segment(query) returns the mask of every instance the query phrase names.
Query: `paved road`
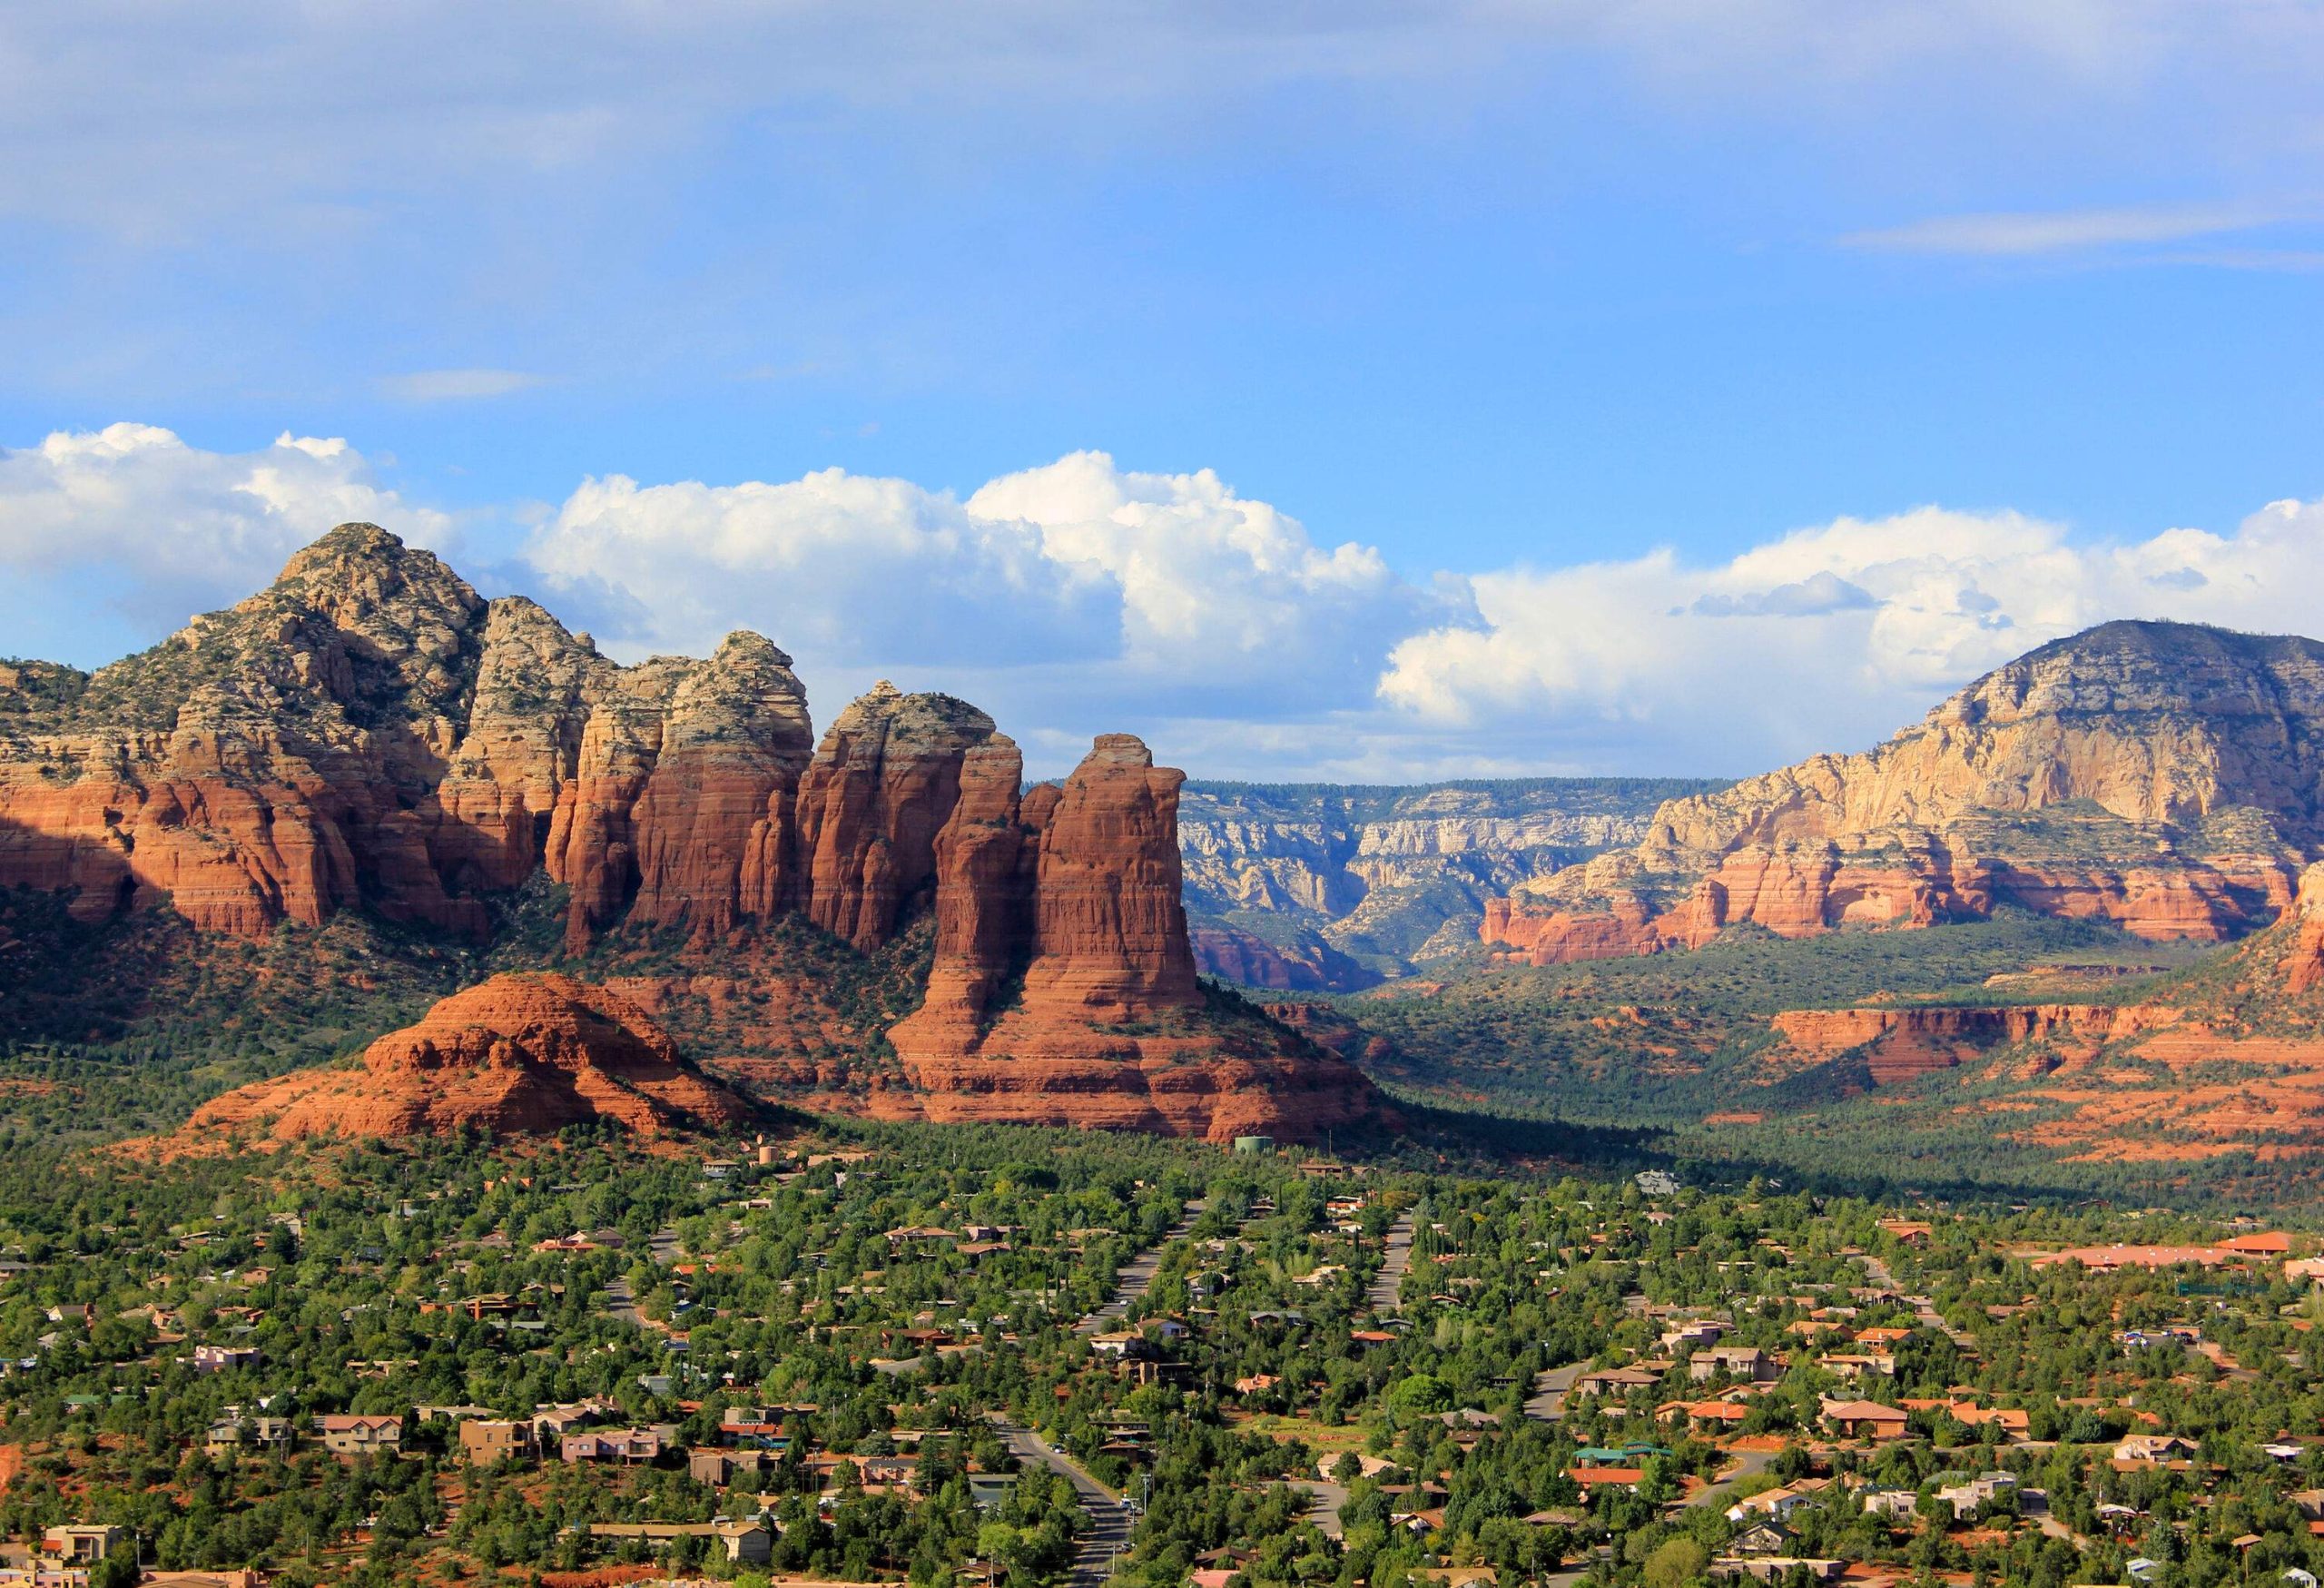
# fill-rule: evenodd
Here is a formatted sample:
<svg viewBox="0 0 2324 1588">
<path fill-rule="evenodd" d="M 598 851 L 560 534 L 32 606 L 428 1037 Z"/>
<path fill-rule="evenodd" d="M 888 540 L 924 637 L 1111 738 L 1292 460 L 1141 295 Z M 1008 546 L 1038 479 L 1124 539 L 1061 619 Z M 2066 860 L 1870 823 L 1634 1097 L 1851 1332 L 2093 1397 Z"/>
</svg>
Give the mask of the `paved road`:
<svg viewBox="0 0 2324 1588">
<path fill-rule="evenodd" d="M 1576 1381 L 1587 1368 L 1587 1364 L 1578 1363 L 1543 1371 L 1535 1376 L 1532 1386 L 1532 1395 L 1524 1404 L 1524 1412 L 1529 1417 L 1546 1422 L 1556 1422 L 1562 1418 L 1565 1397 Z"/>
<path fill-rule="evenodd" d="M 1408 1214 L 1400 1217 L 1387 1232 L 1384 1264 L 1367 1292 L 1367 1305 L 1375 1315 L 1387 1315 L 1398 1312 L 1402 1281 L 1410 1261 L 1413 1228 L 1412 1217 Z"/>
<path fill-rule="evenodd" d="M 635 1327 L 642 1327 L 644 1320 L 635 1307 L 634 1293 L 625 1278 L 616 1278 L 608 1282 L 605 1290 L 607 1315 Z"/>
<path fill-rule="evenodd" d="M 1741 1479 L 1765 1472 L 1772 1463 L 1775 1453 L 1758 1451 L 1734 1452 L 1738 1464 L 1736 1469 L 1697 1493 L 1684 1503 L 1687 1508 L 1716 1506 L 1723 1510 L 1731 1501 L 1735 1487 Z"/>
<path fill-rule="evenodd" d="M 1071 1588 L 1099 1588 L 1112 1573 L 1116 1558 L 1128 1551 L 1131 1518 L 1117 1494 L 1098 1483 L 1080 1465 L 1024 1427 L 995 1418 L 995 1425 L 1019 1462 L 1042 1465 L 1067 1477 L 1073 1484 L 1088 1525 L 1081 1536 L 1068 1580 Z"/>
<path fill-rule="evenodd" d="M 1207 1203 L 1198 1198 L 1186 1203 L 1182 1218 L 1155 1245 L 1142 1251 L 1117 1273 L 1117 1287 L 1112 1298 L 1075 1325 L 1075 1333 L 1088 1336 L 1108 1331 L 1124 1321 L 1130 1305 L 1146 1294 L 1157 1274 L 1165 1248 L 1189 1235 Z"/>
<path fill-rule="evenodd" d="M 1921 1326 L 1943 1333 L 1958 1346 L 1966 1349 L 1974 1349 L 1974 1336 L 1953 1327 L 1943 1319 L 1927 1297 L 1905 1297 L 1914 1307 L 1916 1322 Z M 1869 1254 L 1858 1254 L 1855 1259 L 1863 1265 L 1868 1277 L 1876 1286 L 1894 1291 L 1897 1288 L 1893 1272 L 1882 1259 Z"/>
<path fill-rule="evenodd" d="M 1335 1540 L 1343 1538 L 1344 1531 L 1341 1511 L 1350 1495 L 1346 1486 L 1328 1481 L 1301 1479 L 1290 1481 L 1289 1485 L 1305 1493 L 1312 1498 L 1307 1515 L 1325 1535 Z"/>
</svg>

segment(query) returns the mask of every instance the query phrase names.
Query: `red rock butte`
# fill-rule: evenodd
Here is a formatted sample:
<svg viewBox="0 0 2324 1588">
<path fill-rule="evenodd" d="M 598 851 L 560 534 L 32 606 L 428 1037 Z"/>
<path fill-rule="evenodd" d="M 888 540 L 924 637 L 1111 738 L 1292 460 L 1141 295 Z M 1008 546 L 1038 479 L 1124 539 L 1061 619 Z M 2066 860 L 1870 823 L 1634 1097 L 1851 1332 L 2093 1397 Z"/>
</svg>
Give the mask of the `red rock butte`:
<svg viewBox="0 0 2324 1588">
<path fill-rule="evenodd" d="M 2297 637 L 2248 636 L 2184 624 L 2114 622 L 2043 646 L 1979 679 L 1885 744 L 1860 755 L 1825 755 L 1710 794 L 1665 803 L 1640 844 L 1539 879 L 1489 904 L 1481 936 L 1511 955 L 1543 964 L 1696 948 L 1744 923 L 1796 939 L 1849 927 L 1914 927 L 1985 917 L 2003 905 L 2047 915 L 2111 921 L 2139 937 L 2221 942 L 2274 919 L 2290 903 L 2300 864 L 2324 843 L 2324 646 Z"/>
<path fill-rule="evenodd" d="M 202 1106 L 172 1142 L 190 1150 L 257 1131 L 285 1140 L 318 1136 L 389 1139 L 451 1134 L 470 1127 L 506 1136 L 551 1134 L 574 1125 L 612 1124 L 635 1135 L 739 1129 L 756 1114 L 745 1100 L 686 1068 L 671 1040 L 635 1005 L 610 991 L 555 973 L 509 973 L 438 1001 L 417 1024 L 373 1041 L 355 1068 L 307 1070 L 232 1091 Z"/>
<path fill-rule="evenodd" d="M 1063 785 L 1022 789 L 1022 757 L 982 711 L 944 694 L 906 694 L 883 682 L 840 714 L 818 744 L 791 658 L 756 634 L 730 634 L 707 661 L 662 656 L 620 666 L 523 597 L 486 601 L 440 561 L 371 525 L 343 525 L 296 555 L 269 589 L 94 675 L 34 662 L 0 667 L 0 884 L 64 893 L 84 923 L 167 904 L 203 932 L 263 938 L 285 922 L 315 926 L 343 908 L 483 940 L 493 932 L 494 901 L 539 873 L 566 889 L 565 948 L 576 954 L 625 927 L 675 932 L 709 957 L 743 926 L 800 916 L 871 954 L 933 913 L 936 961 L 920 1011 L 898 1029 L 897 1047 L 931 1115 L 1110 1124 L 1194 1134 L 1318 1134 L 1375 1107 L 1362 1075 L 1262 1017 L 1209 1009 L 1188 953 L 1175 828 L 1179 773 L 1157 767 L 1137 738 L 1106 735 Z"/>
</svg>

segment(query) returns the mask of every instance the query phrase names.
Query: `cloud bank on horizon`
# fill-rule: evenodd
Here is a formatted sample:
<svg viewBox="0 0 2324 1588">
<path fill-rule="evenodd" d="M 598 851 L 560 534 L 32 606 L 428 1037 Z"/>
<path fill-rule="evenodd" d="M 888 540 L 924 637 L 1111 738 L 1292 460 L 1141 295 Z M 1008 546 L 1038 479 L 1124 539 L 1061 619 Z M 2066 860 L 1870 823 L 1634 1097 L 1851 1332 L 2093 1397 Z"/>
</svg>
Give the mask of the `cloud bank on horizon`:
<svg viewBox="0 0 2324 1588">
<path fill-rule="evenodd" d="M 966 497 L 831 468 L 789 481 L 642 483 L 615 474 L 586 479 L 556 506 L 454 515 L 383 486 L 378 462 L 344 440 L 292 437 L 241 454 L 204 450 L 158 427 L 123 423 L 0 453 L 0 561 L 35 612 L 103 601 L 119 635 L 141 644 L 262 585 L 293 550 L 340 520 L 371 519 L 445 554 L 491 589 L 525 588 L 619 656 L 707 651 L 732 627 L 757 628 L 793 653 L 823 719 L 875 676 L 974 698 L 1020 738 L 1041 770 L 1061 770 L 1094 731 L 1130 727 L 1198 775 L 1402 780 L 1542 772 L 1749 773 L 1820 750 L 1860 748 L 1978 674 L 2046 640 L 2115 616 L 2171 617 L 2280 633 L 2315 628 L 2311 593 L 2324 578 L 2324 501 L 2269 502 L 2227 530 L 2169 527 L 2136 541 L 2095 540 L 2020 513 L 1930 507 L 1803 528 L 1718 562 L 1693 563 L 1667 548 L 1575 565 L 1398 572 L 1372 547 L 1320 537 L 1281 507 L 1244 497 L 1212 472 L 1138 473 L 1091 450 L 992 479 Z M 111 657 L 70 620 L 47 636 L 84 666 Z"/>
</svg>

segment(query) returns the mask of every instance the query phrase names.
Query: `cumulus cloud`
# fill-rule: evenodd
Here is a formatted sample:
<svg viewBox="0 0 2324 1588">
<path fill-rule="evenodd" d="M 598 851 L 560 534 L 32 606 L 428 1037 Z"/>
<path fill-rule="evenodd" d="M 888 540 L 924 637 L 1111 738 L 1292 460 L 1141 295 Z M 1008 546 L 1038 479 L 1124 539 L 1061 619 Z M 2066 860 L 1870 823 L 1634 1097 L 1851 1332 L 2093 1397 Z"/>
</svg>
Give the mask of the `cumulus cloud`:
<svg viewBox="0 0 2324 1588">
<path fill-rule="evenodd" d="M 119 422 L 95 432 L 54 431 L 34 448 L 0 451 L 0 565 L 19 581 L 9 621 L 30 626 L 44 618 L 39 581 L 72 577 L 152 638 L 199 610 L 223 605 L 268 582 L 292 551 L 340 521 L 374 520 L 428 542 L 447 539 L 452 521 L 442 512 L 410 505 L 379 483 L 370 461 L 343 440 L 281 435 L 271 446 L 237 454 L 192 448 L 168 429 Z"/>
<path fill-rule="evenodd" d="M 1137 730 L 1174 762 L 1206 774 L 1388 781 L 1554 771 L 1750 773 L 1815 752 L 1874 743 L 1980 673 L 2052 638 L 2115 616 L 2172 617 L 2272 632 L 2316 632 L 2312 591 L 2324 582 L 2324 501 L 2276 501 L 2224 531 L 2177 527 L 2132 541 L 2092 540 L 2051 519 L 1932 507 L 1801 528 L 1711 563 L 1664 550 L 1581 564 L 1403 577 L 1369 547 L 1320 537 L 1278 506 L 1243 496 L 1212 472 L 1143 473 L 1086 451 L 958 494 L 832 469 L 783 482 L 646 484 L 617 475 L 586 479 L 535 524 L 517 559 L 484 572 L 531 590 L 620 654 L 704 653 L 731 627 L 757 628 L 796 654 L 822 721 L 875 676 L 967 695 L 995 715 L 1043 774 L 1065 769 L 1098 730 Z M 247 453 L 211 453 L 154 427 L 123 424 L 0 453 L 0 566 L 19 590 L 0 649 L 99 662 L 263 584 L 295 547 L 346 518 L 373 519 L 442 550 L 471 524 L 400 499 L 346 441 L 288 437 Z M 94 655 L 89 616 L 113 614 Z"/>
<path fill-rule="evenodd" d="M 1756 770 L 1822 749 L 1856 749 L 1916 717 L 1956 686 L 2045 641 L 2112 617 L 2171 617 L 2260 631 L 2312 632 L 2317 626 L 2310 593 L 2324 572 L 2324 502 L 2279 501 L 2247 518 L 2230 533 L 2177 528 L 2134 543 L 2076 542 L 2064 526 L 2009 512 L 1965 513 L 1931 507 L 1877 519 L 1845 518 L 1755 547 L 1722 564 L 1692 567 L 1665 549 L 1638 558 L 1544 570 L 1504 569 L 1472 580 L 1483 626 L 1443 627 L 1400 643 L 1379 686 L 1384 702 L 1452 736 L 1526 735 L 1548 757 L 1575 755 L 1662 769 Z"/>
<path fill-rule="evenodd" d="M 826 469 L 787 483 L 641 485 L 622 476 L 586 481 L 533 536 L 526 556 L 546 582 L 583 600 L 615 590 L 626 597 L 606 629 L 616 644 L 700 650 L 732 626 L 758 626 L 809 661 L 842 667 L 951 668 L 1004 687 L 1063 709 L 1075 695 L 1197 715 L 1246 715 L 1256 695 L 1277 715 L 1364 705 L 1394 638 L 1459 615 L 1460 603 L 1402 581 L 1370 547 L 1318 545 L 1299 522 L 1268 503 L 1241 497 L 1210 471 L 1171 475 L 1126 471 L 1104 453 L 1084 452 L 989 482 L 964 500 L 904 481 Z"/>
</svg>

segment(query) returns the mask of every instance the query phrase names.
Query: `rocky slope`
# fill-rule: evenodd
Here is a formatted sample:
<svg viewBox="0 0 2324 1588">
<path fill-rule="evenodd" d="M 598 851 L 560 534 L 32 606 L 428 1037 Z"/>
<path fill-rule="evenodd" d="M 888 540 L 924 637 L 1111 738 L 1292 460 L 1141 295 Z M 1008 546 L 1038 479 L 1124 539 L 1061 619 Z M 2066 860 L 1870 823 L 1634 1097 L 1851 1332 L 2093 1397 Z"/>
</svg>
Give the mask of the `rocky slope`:
<svg viewBox="0 0 2324 1588">
<path fill-rule="evenodd" d="M 172 1151 L 208 1151 L 257 1133 L 287 1141 L 312 1136 L 395 1139 L 451 1134 L 471 1127 L 504 1136 L 550 1134 L 573 1125 L 612 1124 L 636 1135 L 739 1128 L 755 1116 L 752 1104 L 685 1066 L 671 1041 L 634 1004 L 610 991 L 556 974 L 504 974 L 437 1003 L 415 1026 L 380 1038 L 365 1051 L 358 1067 L 307 1070 L 225 1094 L 204 1105 L 168 1145 Z"/>
<path fill-rule="evenodd" d="M 1180 800 L 1179 837 L 1197 962 L 1205 972 L 1244 985 L 1279 990 L 1355 990 L 1472 949 L 1485 902 L 1523 882 L 1640 839 L 1659 801 L 1720 785 L 1690 780 L 1545 778 L 1399 786 L 1190 783 Z"/>
<path fill-rule="evenodd" d="M 675 1011 L 713 1002 L 793 1008 L 803 1047 L 753 1057 L 803 1064 L 822 1088 L 839 1047 L 876 1069 L 887 995 L 868 1003 L 846 989 L 932 912 L 940 966 L 920 1004 L 929 1035 L 917 1050 L 931 1089 L 962 1092 L 1002 1058 L 1041 1053 L 1083 1064 L 1077 1101 L 1023 1103 L 1021 1116 L 1214 1132 L 1220 1119 L 1280 1135 L 1372 1107 L 1362 1078 L 1260 1020 L 1261 1037 L 1201 1020 L 1172 837 L 1179 774 L 1157 770 L 1137 740 L 1108 735 L 1064 787 L 1019 792 L 1022 763 L 989 717 L 960 700 L 879 686 L 840 715 L 818 745 L 790 658 L 757 635 L 732 634 L 706 662 L 665 656 L 622 667 L 527 599 L 484 600 L 438 559 L 371 526 L 348 525 L 297 555 L 270 589 L 94 676 L 34 663 L 0 669 L 0 887 L 62 897 L 84 926 L 169 905 L 202 932 L 263 940 L 285 922 L 317 928 L 342 910 L 469 939 L 507 963 L 514 902 L 540 878 L 561 891 L 563 954 L 621 961 L 608 943 L 672 945 L 640 988 L 728 981 L 730 998 L 669 991 Z M 1216 1103 L 1108 1111 L 1108 1092 L 1148 1096 L 1156 1054 L 1112 1040 L 1119 1028 L 1166 1016 L 1192 1021 L 1167 1063 L 1182 1091 L 1206 1055 L 1248 1067 L 1251 1041 L 1277 1041 L 1276 1070 L 1221 1071 L 1191 1090 L 1235 1094 Z M 788 931 L 809 922 L 860 961 L 836 961 Z M 1336 1115 L 1315 1093 L 1344 1093 Z"/>
<path fill-rule="evenodd" d="M 1750 922 L 1789 937 L 1854 926 L 1920 926 L 2014 906 L 2044 914 L 2109 920 L 2142 937 L 2220 941 L 2273 919 L 2290 902 L 2300 863 L 2324 843 L 2324 646 L 2301 638 L 2246 636 L 2188 625 L 2117 622 L 2045 646 L 1971 685 L 1885 745 L 1860 755 L 1825 755 L 1711 793 L 1664 804 L 1639 843 L 1521 885 L 1486 907 L 1482 941 L 1540 964 L 1696 947 L 1731 927 Z"/>
<path fill-rule="evenodd" d="M 2324 1145 L 2324 863 L 2304 870 L 2291 907 L 2278 922 L 2190 970 L 2161 977 L 2129 1001 L 1981 1007 L 1903 1005 L 1784 1012 L 1769 1021 L 1777 1042 L 1761 1055 L 1760 1084 L 1797 1093 L 1802 1078 L 1817 1092 L 1889 1089 L 1937 1074 L 1936 1089 L 1898 1097 L 1889 1110 L 1899 1122 L 1956 1127 L 1966 1121 L 2076 1161 L 2187 1161 L 2243 1154 L 2262 1162 L 2310 1158 Z M 1752 1087 L 1736 1088 L 1734 1107 L 1752 1110 Z"/>
</svg>

